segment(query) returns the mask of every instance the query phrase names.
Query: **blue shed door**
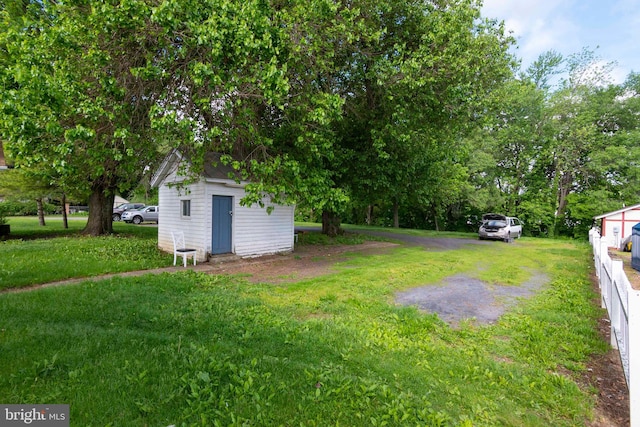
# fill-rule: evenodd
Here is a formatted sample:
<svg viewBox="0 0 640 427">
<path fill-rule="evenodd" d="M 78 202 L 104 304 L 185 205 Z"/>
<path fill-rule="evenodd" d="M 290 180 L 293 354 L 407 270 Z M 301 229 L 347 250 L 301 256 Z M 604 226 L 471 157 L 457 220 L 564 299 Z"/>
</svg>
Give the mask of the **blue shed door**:
<svg viewBox="0 0 640 427">
<path fill-rule="evenodd" d="M 214 196 L 213 195 L 212 243 L 212 254 L 222 254 L 231 252 L 232 228 L 232 197 L 228 196 Z"/>
</svg>

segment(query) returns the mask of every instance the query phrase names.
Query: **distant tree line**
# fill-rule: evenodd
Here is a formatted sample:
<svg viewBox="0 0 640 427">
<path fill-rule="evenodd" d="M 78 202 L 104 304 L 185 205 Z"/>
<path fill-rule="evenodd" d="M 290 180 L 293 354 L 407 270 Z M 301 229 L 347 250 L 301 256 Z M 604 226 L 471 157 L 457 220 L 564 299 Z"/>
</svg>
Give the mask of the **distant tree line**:
<svg viewBox="0 0 640 427">
<path fill-rule="evenodd" d="M 514 74 L 493 91 L 485 113 L 477 119 L 477 125 L 459 140 L 458 157 L 448 167 L 463 169 L 457 178 L 450 180 L 441 205 L 433 197 L 425 203 L 402 203 L 399 210 L 400 225 L 404 227 L 449 230 L 475 230 L 483 212 L 500 212 L 517 216 L 525 222 L 525 234 L 537 236 L 565 236 L 585 238 L 595 215 L 640 203 L 640 75 L 632 72 L 623 84 L 611 84 L 609 71 L 614 64 L 604 63 L 592 51 L 586 50 L 566 58 L 553 51 L 545 53 L 525 71 Z M 360 204 L 352 203 L 344 221 L 389 226 L 393 225 L 393 202 L 385 198 L 361 200 Z"/>
</svg>

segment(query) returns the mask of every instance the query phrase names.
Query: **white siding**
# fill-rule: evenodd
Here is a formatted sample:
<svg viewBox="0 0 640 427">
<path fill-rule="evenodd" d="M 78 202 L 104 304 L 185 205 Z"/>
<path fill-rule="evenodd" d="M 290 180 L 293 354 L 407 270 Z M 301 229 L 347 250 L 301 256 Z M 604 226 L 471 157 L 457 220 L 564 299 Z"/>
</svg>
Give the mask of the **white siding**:
<svg viewBox="0 0 640 427">
<path fill-rule="evenodd" d="M 618 246 L 622 239 L 632 234 L 632 227 L 640 222 L 640 209 L 636 208 L 612 213 L 602 218 L 602 236 L 607 238 L 614 246 Z M 618 232 L 616 237 L 615 228 Z"/>
<path fill-rule="evenodd" d="M 248 208 L 237 205 L 234 217 L 234 241 L 235 253 L 241 256 L 251 256 L 284 252 L 293 250 L 294 238 L 294 207 L 277 205 L 269 215 L 266 208 L 254 207 Z"/>
<path fill-rule="evenodd" d="M 174 181 L 168 179 L 159 189 L 159 205 L 158 244 L 159 248 L 168 252 L 173 252 L 173 244 L 171 232 L 184 232 L 186 246 L 197 250 L 197 261 L 203 261 L 207 259 L 206 240 L 202 232 L 202 226 L 206 213 L 206 207 L 203 199 L 205 192 L 205 182 L 198 182 L 183 188 L 179 189 L 174 186 L 169 186 L 165 183 Z M 186 199 L 191 200 L 191 217 L 181 217 L 181 201 Z"/>
<path fill-rule="evenodd" d="M 292 251 L 294 246 L 294 206 L 273 205 L 273 211 L 269 215 L 266 209 L 258 206 L 246 207 L 240 205 L 240 201 L 245 194 L 243 189 L 231 181 L 227 183 L 201 181 L 190 185 L 186 188 L 179 189 L 174 186 L 168 186 L 167 182 L 175 182 L 176 176 L 172 174 L 166 178 L 159 188 L 159 205 L 158 246 L 163 250 L 173 253 L 172 231 L 184 231 L 186 245 L 197 250 L 197 259 L 201 262 L 207 259 L 211 251 L 212 241 L 212 208 L 213 196 L 233 196 L 232 237 L 232 252 L 239 256 L 248 257 Z M 181 217 L 181 200 L 191 200 L 191 216 L 187 218 Z M 271 205 L 265 202 L 266 207 Z"/>
</svg>

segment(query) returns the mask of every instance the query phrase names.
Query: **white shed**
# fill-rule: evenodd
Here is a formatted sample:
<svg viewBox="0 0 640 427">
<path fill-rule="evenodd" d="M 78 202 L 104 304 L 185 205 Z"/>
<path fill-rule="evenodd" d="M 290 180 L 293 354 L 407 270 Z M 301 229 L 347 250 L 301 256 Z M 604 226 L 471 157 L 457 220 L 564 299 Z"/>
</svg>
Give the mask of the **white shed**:
<svg viewBox="0 0 640 427">
<path fill-rule="evenodd" d="M 128 200 L 125 199 L 118 195 L 115 195 L 114 200 L 113 206 L 114 208 L 121 204 L 126 203 L 128 203 Z"/>
<path fill-rule="evenodd" d="M 214 154 L 209 155 L 205 162 L 204 172 L 196 182 L 179 186 L 186 178 L 180 171 L 189 166 L 186 159 L 177 151 L 173 151 L 163 162 L 159 169 L 152 178 L 151 185 L 159 188 L 159 204 L 158 245 L 161 250 L 173 252 L 172 231 L 184 231 L 186 246 L 196 249 L 198 261 L 205 261 L 212 255 L 232 253 L 242 257 L 251 257 L 292 251 L 294 247 L 294 206 L 276 205 L 264 198 L 264 207 L 256 206 L 243 206 L 239 203 L 245 194 L 246 182 L 238 183 L 228 177 L 231 169 L 220 164 L 213 166 L 218 157 Z M 272 211 L 268 214 L 267 207 L 273 207 Z"/>
<path fill-rule="evenodd" d="M 638 204 L 615 211 L 593 217 L 595 221 L 601 220 L 601 236 L 607 238 L 612 247 L 619 247 L 620 243 L 628 236 L 632 235 L 632 230 L 633 226 L 640 222 L 640 204 Z"/>
</svg>

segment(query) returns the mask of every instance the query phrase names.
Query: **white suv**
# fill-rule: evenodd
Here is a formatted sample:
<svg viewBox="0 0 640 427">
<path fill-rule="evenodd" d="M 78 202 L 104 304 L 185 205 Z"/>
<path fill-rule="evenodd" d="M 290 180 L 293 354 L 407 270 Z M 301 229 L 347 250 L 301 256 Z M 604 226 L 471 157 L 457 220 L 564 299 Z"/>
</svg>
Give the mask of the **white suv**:
<svg viewBox="0 0 640 427">
<path fill-rule="evenodd" d="M 518 218 L 505 216 L 505 215 L 489 213 L 482 216 L 482 224 L 479 230 L 479 239 L 481 240 L 486 239 L 501 240 L 508 242 L 515 238 L 521 237 L 522 231 L 522 223 Z"/>
</svg>

